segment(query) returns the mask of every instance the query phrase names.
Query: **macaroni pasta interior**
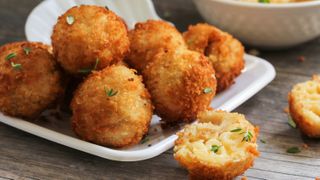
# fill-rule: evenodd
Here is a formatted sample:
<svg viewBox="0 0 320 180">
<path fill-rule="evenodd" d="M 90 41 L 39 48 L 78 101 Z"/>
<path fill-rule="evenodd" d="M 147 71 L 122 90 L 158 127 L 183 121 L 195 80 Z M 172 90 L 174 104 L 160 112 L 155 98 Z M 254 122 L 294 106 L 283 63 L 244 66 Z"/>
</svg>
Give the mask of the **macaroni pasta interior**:
<svg viewBox="0 0 320 180">
<path fill-rule="evenodd" d="M 198 116 L 199 121 L 195 124 L 187 126 L 182 132 L 178 133 L 179 138 L 176 142 L 174 150 L 175 154 L 175 158 L 179 161 L 182 166 L 186 167 L 189 170 L 191 179 L 207 178 L 216 179 L 229 179 L 241 174 L 253 164 L 253 160 L 259 153 L 257 149 L 256 138 L 258 133 L 256 128 L 247 121 L 243 115 L 236 113 L 229 113 L 221 111 L 205 111 Z M 253 135 L 249 140 L 244 138 L 249 134 Z"/>
<path fill-rule="evenodd" d="M 314 76 L 312 80 L 302 83 L 296 84 L 289 94 L 289 105 L 290 113 L 293 119 L 298 125 L 302 132 L 311 137 L 320 137 L 320 76 Z"/>
</svg>

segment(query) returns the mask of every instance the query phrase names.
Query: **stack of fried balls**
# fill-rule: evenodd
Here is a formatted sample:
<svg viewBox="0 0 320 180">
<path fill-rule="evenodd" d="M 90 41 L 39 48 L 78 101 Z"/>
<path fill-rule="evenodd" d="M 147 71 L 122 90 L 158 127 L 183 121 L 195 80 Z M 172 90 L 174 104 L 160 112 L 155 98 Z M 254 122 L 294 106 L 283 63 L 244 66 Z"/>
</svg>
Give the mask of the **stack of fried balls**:
<svg viewBox="0 0 320 180">
<path fill-rule="evenodd" d="M 64 96 L 69 82 L 65 79 L 80 78 L 81 82 L 73 93 L 70 105 L 72 113 L 72 129 L 81 139 L 105 146 L 119 148 L 138 144 L 148 131 L 153 112 L 162 118 L 162 121 L 171 124 L 194 121 L 199 112 L 207 110 L 216 93 L 223 91 L 232 85 L 244 66 L 243 54 L 244 49 L 240 42 L 227 33 L 207 24 L 200 24 L 190 27 L 188 31 L 182 34 L 173 26 L 167 22 L 156 20 L 151 20 L 137 24 L 133 30 L 129 31 L 124 21 L 113 12 L 103 7 L 86 5 L 81 5 L 70 9 L 59 17 L 52 34 L 52 47 L 36 42 L 19 42 L 3 45 L 0 49 L 0 111 L 7 115 L 29 119 L 37 118 L 43 111 L 58 104 L 60 98 Z"/>
<path fill-rule="evenodd" d="M 189 123 L 199 118 L 199 123 L 195 125 L 186 127 L 179 135 L 175 148 L 175 158 L 190 171 L 192 177 L 213 177 L 213 179 L 228 179 L 240 174 L 252 165 L 254 159 L 258 154 L 255 140 L 257 135 L 253 126 L 240 115 L 221 112 L 207 111 L 214 96 L 231 86 L 244 67 L 244 49 L 241 43 L 229 34 L 207 24 L 199 24 L 189 27 L 188 31 L 182 34 L 173 26 L 166 22 L 158 20 L 150 20 L 136 24 L 134 29 L 129 31 L 124 21 L 109 9 L 97 6 L 81 5 L 70 9 L 59 17 L 52 34 L 52 47 L 38 42 L 17 42 L 4 45 L 0 47 L 0 111 L 7 115 L 31 120 L 36 119 L 46 110 L 54 107 L 61 106 L 62 102 L 67 103 L 72 113 L 71 120 L 72 128 L 76 135 L 83 140 L 108 147 L 119 148 L 137 145 L 148 132 L 153 112 L 162 118 L 162 121 L 171 126 L 180 123 Z M 235 149 L 227 153 L 228 144 L 223 142 L 231 142 L 235 144 L 241 144 L 241 148 Z M 232 128 L 240 128 L 244 130 L 244 135 L 235 132 Z M 198 149 L 209 153 L 205 156 L 197 154 Z M 240 153 L 242 158 L 239 162 L 232 158 Z M 237 172 L 229 173 L 230 167 L 239 168 Z M 231 159 L 218 161 L 220 156 Z M 221 138 L 217 133 L 229 135 Z M 237 137 L 236 141 L 230 141 L 230 137 Z M 76 88 L 70 85 L 79 81 Z M 208 156 L 212 157 L 205 161 L 200 160 Z M 202 143 L 207 139 L 209 144 Z M 64 100 L 72 98 L 69 102 Z M 228 123 L 228 128 L 223 126 Z"/>
</svg>

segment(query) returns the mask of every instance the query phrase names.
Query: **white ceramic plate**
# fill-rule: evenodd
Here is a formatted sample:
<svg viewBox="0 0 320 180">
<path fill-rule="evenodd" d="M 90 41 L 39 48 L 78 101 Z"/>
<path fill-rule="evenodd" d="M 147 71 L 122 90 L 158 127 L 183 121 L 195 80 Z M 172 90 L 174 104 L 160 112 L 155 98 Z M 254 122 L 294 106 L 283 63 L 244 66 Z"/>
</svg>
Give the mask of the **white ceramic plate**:
<svg viewBox="0 0 320 180">
<path fill-rule="evenodd" d="M 44 113 L 45 120 L 38 120 L 32 122 L 6 116 L 0 113 L 0 121 L 6 124 L 35 135 L 66 146 L 108 159 L 119 161 L 136 161 L 148 159 L 158 155 L 172 147 L 177 136 L 174 134 L 180 129 L 179 127 L 162 130 L 159 121 L 159 117 L 153 116 L 151 126 L 147 137 L 148 141 L 144 143 L 125 149 L 113 149 L 104 147 L 80 140 L 76 137 L 72 131 L 68 115 L 63 114 L 56 118 L 55 111 L 49 110 Z M 247 100 L 272 81 L 275 76 L 275 71 L 272 65 L 265 60 L 249 55 L 245 55 L 246 66 L 241 75 L 236 79 L 236 83 L 232 87 L 216 96 L 212 102 L 211 107 L 222 110 L 231 111 Z M 26 25 L 26 34 L 29 41 L 41 41 L 49 44 L 50 40 L 51 29 L 59 15 L 72 6 L 81 2 L 69 0 L 46 0 L 40 4 L 33 10 L 28 19 Z M 144 21 L 148 19 L 159 19 L 155 12 L 150 0 L 118 0 L 110 1 L 91 1 L 90 4 L 108 5 L 108 7 L 121 15 L 129 24 L 132 28 L 136 21 Z"/>
</svg>

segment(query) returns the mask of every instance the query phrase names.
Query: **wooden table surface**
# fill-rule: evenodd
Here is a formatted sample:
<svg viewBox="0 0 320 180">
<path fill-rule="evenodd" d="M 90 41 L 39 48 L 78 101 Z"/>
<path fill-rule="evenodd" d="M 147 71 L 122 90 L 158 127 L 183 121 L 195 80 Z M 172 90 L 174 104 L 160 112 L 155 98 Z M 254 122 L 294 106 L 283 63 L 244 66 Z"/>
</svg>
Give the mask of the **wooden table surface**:
<svg viewBox="0 0 320 180">
<path fill-rule="evenodd" d="M 279 51 L 261 51 L 260 56 L 268 60 L 276 67 L 277 75 L 273 82 L 252 98 L 235 110 L 246 115 L 249 120 L 256 125 L 260 126 L 260 137 L 265 140 L 267 144 L 259 143 L 261 155 L 255 162 L 254 167 L 248 170 L 245 174 L 249 179 L 300 179 L 314 179 L 320 175 L 320 141 L 308 139 L 300 134 L 298 130 L 290 127 L 287 123 L 288 116 L 282 111 L 287 105 L 287 93 L 294 84 L 309 79 L 312 74 L 320 73 L 320 38 L 309 43 L 291 49 Z M 174 159 L 170 150 L 155 158 L 139 162 L 124 163 L 111 161 L 81 152 L 37 137 L 0 123 L 0 179 L 128 179 L 187 179 L 187 171 L 181 168 Z M 0 0 L 0 44 L 26 39 L 24 33 L 24 26 L 27 15 L 41 0 Z M 158 13 L 164 18 L 174 22 L 181 31 L 185 30 L 189 24 L 203 21 L 190 0 L 154 0 Z M 310 148 L 302 148 L 302 152 L 298 154 L 287 154 L 286 150 L 293 146 L 301 147 L 305 142 Z M 297 61 L 299 56 L 305 56 L 306 62 Z"/>
</svg>

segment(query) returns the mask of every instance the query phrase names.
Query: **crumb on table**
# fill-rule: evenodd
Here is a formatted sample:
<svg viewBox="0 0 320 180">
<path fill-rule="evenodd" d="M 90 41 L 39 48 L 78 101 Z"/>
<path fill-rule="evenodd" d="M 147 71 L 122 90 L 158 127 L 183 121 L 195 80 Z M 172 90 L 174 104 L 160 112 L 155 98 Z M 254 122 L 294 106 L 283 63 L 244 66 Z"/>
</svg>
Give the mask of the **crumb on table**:
<svg viewBox="0 0 320 180">
<path fill-rule="evenodd" d="M 303 148 L 308 149 L 309 148 L 308 144 L 304 143 L 302 145 Z"/>
<path fill-rule="evenodd" d="M 259 56 L 260 54 L 260 52 L 256 49 L 251 49 L 247 52 L 250 54 L 255 56 Z"/>
<path fill-rule="evenodd" d="M 245 176 L 241 177 L 241 180 L 247 180 L 249 179 Z"/>
<path fill-rule="evenodd" d="M 306 60 L 305 56 L 300 56 L 296 59 L 300 62 L 305 62 Z"/>
<path fill-rule="evenodd" d="M 289 108 L 287 107 L 282 110 L 286 113 L 289 113 Z"/>
</svg>

